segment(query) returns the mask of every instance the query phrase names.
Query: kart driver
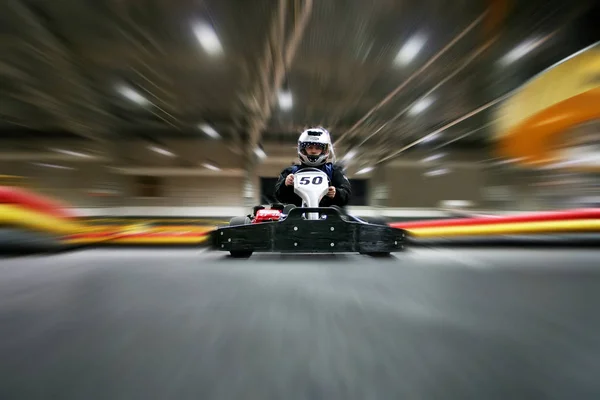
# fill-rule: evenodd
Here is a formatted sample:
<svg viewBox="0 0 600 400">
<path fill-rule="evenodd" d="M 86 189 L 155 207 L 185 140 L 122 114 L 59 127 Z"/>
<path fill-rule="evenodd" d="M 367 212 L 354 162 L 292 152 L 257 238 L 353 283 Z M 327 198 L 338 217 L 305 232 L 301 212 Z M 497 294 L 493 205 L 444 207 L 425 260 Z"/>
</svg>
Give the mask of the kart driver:
<svg viewBox="0 0 600 400">
<path fill-rule="evenodd" d="M 327 161 L 331 153 L 332 147 L 330 135 L 328 131 L 320 127 L 306 130 L 301 133 L 298 142 L 298 154 L 301 164 L 288 167 L 281 172 L 278 180 L 275 186 L 275 196 L 278 201 L 284 204 L 293 204 L 300 207 L 302 203 L 301 197 L 294 193 L 294 173 L 301 169 L 309 167 L 320 169 L 328 174 L 330 182 L 329 190 L 320 203 L 321 207 L 337 206 L 344 207 L 348 204 L 351 194 L 351 186 L 349 181 L 345 175 L 342 167 Z"/>
</svg>

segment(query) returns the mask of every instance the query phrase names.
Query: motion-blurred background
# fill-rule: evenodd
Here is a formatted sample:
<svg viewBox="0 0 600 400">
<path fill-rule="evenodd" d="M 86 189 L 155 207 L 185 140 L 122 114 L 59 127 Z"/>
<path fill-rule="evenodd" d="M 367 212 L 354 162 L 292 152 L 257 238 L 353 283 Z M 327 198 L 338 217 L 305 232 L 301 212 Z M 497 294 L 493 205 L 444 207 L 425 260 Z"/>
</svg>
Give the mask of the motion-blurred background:
<svg viewBox="0 0 600 400">
<path fill-rule="evenodd" d="M 0 399 L 124 400 L 297 399 L 477 399 L 599 399 L 600 207 L 600 1 L 587 0 L 1 0 L 0 11 Z M 214 230 L 272 200 L 273 184 L 282 169 L 297 161 L 296 142 L 302 129 L 320 125 L 331 131 L 337 162 L 345 164 L 354 192 L 348 212 L 405 230 L 332 220 L 302 222 L 298 233 L 285 234 L 291 223 Z M 361 254 L 282 254 L 304 250 L 327 252 L 349 249 Z"/>
<path fill-rule="evenodd" d="M 5 0 L 0 13 L 0 172 L 3 185 L 23 186 L 61 200 L 87 215 L 115 213 L 121 207 L 150 207 L 132 213 L 178 214 L 174 207 L 195 207 L 194 215 L 235 214 L 214 207 L 245 207 L 272 202 L 272 185 L 282 169 L 296 161 L 296 139 L 303 128 L 320 125 L 331 131 L 338 161 L 345 163 L 355 191 L 352 207 L 451 208 L 512 211 L 557 209 L 599 204 L 600 84 L 599 7 L 596 1 L 500 0 L 417 1 L 217 0 L 189 1 L 65 0 L 59 1 Z"/>
</svg>

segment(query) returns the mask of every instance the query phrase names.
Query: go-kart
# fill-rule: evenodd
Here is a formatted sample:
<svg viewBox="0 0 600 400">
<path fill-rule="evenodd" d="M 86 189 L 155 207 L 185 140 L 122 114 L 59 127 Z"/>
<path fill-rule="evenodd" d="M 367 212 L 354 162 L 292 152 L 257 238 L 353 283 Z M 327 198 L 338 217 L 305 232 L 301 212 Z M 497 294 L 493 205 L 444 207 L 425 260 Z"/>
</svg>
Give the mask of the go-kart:
<svg viewBox="0 0 600 400">
<path fill-rule="evenodd" d="M 383 221 L 369 222 L 351 215 L 338 206 L 326 207 L 319 207 L 320 202 L 327 193 L 330 183 L 326 173 L 316 168 L 305 168 L 296 173 L 294 179 L 294 191 L 302 200 L 302 206 L 275 204 L 268 209 L 262 206 L 255 206 L 252 214 L 232 218 L 228 226 L 218 228 L 211 233 L 210 244 L 213 250 L 229 251 L 233 258 L 248 258 L 255 252 L 308 253 L 344 253 L 355 252 L 372 256 L 384 256 L 404 249 L 406 234 L 404 230 L 390 227 Z"/>
</svg>

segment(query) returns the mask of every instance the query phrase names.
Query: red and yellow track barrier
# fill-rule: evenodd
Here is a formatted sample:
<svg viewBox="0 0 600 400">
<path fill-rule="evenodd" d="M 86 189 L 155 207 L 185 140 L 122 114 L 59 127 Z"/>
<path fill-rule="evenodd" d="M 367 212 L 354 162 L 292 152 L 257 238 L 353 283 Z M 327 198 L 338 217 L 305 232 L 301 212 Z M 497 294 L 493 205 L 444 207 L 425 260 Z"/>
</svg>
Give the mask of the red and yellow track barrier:
<svg viewBox="0 0 600 400">
<path fill-rule="evenodd" d="M 394 223 L 389 225 L 398 228 L 406 229 L 413 237 L 424 238 L 441 238 L 463 236 L 483 236 L 517 234 L 528 234 L 600 232 L 600 209 L 580 209 L 564 211 L 535 213 L 513 216 L 506 216 L 443 220 L 406 223 Z"/>
<path fill-rule="evenodd" d="M 60 249 L 64 246 L 63 238 L 70 235 L 84 230 L 86 226 L 79 222 L 74 214 L 63 206 L 60 202 L 55 201 L 20 188 L 0 186 L 0 229 L 2 229 L 4 239 L 0 244 L 0 251 L 7 252 L 25 249 L 32 251 Z"/>
<path fill-rule="evenodd" d="M 414 237 L 421 238 L 446 238 L 462 236 L 491 236 L 496 235 L 519 234 L 567 233 L 578 232 L 600 232 L 600 209 L 577 209 L 573 210 L 531 213 L 512 216 L 487 216 L 483 217 L 397 223 L 391 223 L 390 226 L 405 229 Z M 130 245 L 173 245 L 200 244 L 206 240 L 209 232 L 213 230 L 215 226 L 176 225 L 149 226 L 140 220 L 136 223 L 120 226 L 111 226 L 99 227 L 94 231 L 83 232 L 69 237 L 66 242 L 85 244 L 104 243 Z"/>
<path fill-rule="evenodd" d="M 121 235 L 119 231 L 106 231 L 102 232 L 85 232 L 73 234 L 68 235 L 63 238 L 64 243 L 73 245 L 94 244 L 107 243 L 113 240 Z"/>
<path fill-rule="evenodd" d="M 205 234 L 193 233 L 178 233 L 174 232 L 172 233 L 138 234 L 126 235 L 118 237 L 110 241 L 110 243 L 121 244 L 170 244 L 175 245 L 182 244 L 199 244 L 205 241 L 209 237 Z"/>
<path fill-rule="evenodd" d="M 25 228 L 29 230 L 60 235 L 68 235 L 79 231 L 83 229 L 82 225 L 73 220 L 68 219 L 54 215 L 21 207 L 20 205 L 12 204 L 0 204 L 0 225 Z"/>
<path fill-rule="evenodd" d="M 134 221 L 120 220 L 118 224 L 111 224 L 106 221 L 95 221 L 106 223 L 96 224 L 78 219 L 68 210 L 62 208 L 60 204 L 20 189 L 9 188 L 0 188 L 0 226 L 14 227 L 28 231 L 49 234 L 62 244 L 78 244 L 82 245 L 107 244 L 140 245 L 196 245 L 207 241 L 208 235 L 216 226 L 212 224 L 202 225 L 180 221 L 153 219 L 146 220 L 140 219 Z M 427 221 L 390 223 L 392 227 L 405 229 L 415 238 L 440 238 L 518 234 L 566 233 L 579 232 L 600 232 L 600 208 L 531 213 L 512 216 L 493 216 Z"/>
<path fill-rule="evenodd" d="M 499 155 L 503 157 L 521 161 L 521 165 L 536 167 L 554 163 L 560 157 L 555 148 L 563 141 L 569 129 L 580 124 L 600 118 L 600 81 L 597 76 L 600 69 L 600 46 L 594 45 L 560 62 L 527 83 L 499 107 L 495 126 Z"/>
<path fill-rule="evenodd" d="M 600 88 L 596 88 L 563 101 L 548 108 L 529 118 L 511 130 L 503 139 L 499 147 L 501 156 L 507 156 L 515 160 L 524 159 L 521 165 L 542 166 L 560 161 L 559 152 L 554 150 L 559 142 L 559 138 L 570 128 L 582 123 L 595 120 L 600 118 Z"/>
<path fill-rule="evenodd" d="M 138 224 L 119 227 L 113 227 L 104 231 L 98 230 L 71 235 L 64 240 L 70 244 L 98 244 L 102 243 L 115 244 L 171 244 L 175 245 L 180 244 L 198 244 L 204 242 L 208 233 L 213 230 L 213 227 L 189 226 L 176 227 L 170 226 L 147 227 Z"/>
<path fill-rule="evenodd" d="M 393 227 L 411 230 L 416 229 L 433 228 L 466 226 L 473 226 L 490 225 L 514 223 L 525 223 L 557 221 L 572 220 L 587 220 L 600 219 L 600 208 L 595 208 L 591 209 L 580 209 L 561 211 L 544 212 L 530 213 L 513 216 L 490 216 L 471 218 L 450 219 L 409 222 L 401 222 L 389 224 Z"/>
<path fill-rule="evenodd" d="M 179 234 L 175 233 L 169 234 L 112 234 L 108 233 L 106 234 L 84 234 L 72 235 L 66 238 L 64 242 L 71 244 L 156 244 L 169 244 L 173 245 L 184 244 L 199 244 L 204 242 L 207 238 L 207 234 L 200 234 L 196 233 L 192 234 Z"/>
<path fill-rule="evenodd" d="M 591 220 L 542 221 L 538 222 L 508 223 L 503 223 L 483 225 L 431 227 L 427 228 L 413 228 L 408 230 L 413 237 L 424 238 L 444 238 L 462 236 L 480 236 L 503 235 L 531 234 L 568 233 L 581 233 L 600 232 L 600 219 L 593 219 Z"/>
<path fill-rule="evenodd" d="M 24 189 L 13 187 L 0 186 L 0 204 L 16 205 L 23 209 L 40 213 L 58 218 L 67 219 L 72 219 L 76 217 L 74 213 L 68 209 L 65 205 L 55 200 L 35 194 Z"/>
<path fill-rule="evenodd" d="M 4 233 L 5 241 L 0 242 L 0 248 L 2 252 L 25 248 L 35 251 L 61 248 L 65 245 L 64 238 L 76 233 L 85 231 L 86 226 L 76 219 L 76 215 L 59 202 L 21 188 L 4 186 L 0 186 L 0 227 Z"/>
</svg>

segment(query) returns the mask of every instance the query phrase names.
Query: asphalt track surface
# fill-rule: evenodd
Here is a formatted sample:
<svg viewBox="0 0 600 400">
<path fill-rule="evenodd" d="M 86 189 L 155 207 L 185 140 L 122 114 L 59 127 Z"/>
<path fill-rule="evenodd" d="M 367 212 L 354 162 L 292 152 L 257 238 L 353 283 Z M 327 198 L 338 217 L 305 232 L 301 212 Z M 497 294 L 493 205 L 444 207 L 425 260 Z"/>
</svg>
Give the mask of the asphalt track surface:
<svg viewBox="0 0 600 400">
<path fill-rule="evenodd" d="M 440 249 L 416 248 L 384 260 L 358 256 L 311 255 L 307 256 L 256 255 L 248 260 L 229 259 L 222 253 L 203 252 L 195 249 L 98 249 L 44 256 L 0 259 L 0 399 L 180 399 L 345 399 L 600 399 L 600 249 Z"/>
</svg>

